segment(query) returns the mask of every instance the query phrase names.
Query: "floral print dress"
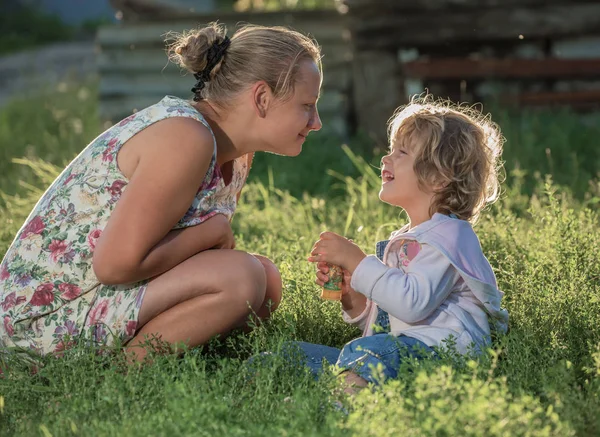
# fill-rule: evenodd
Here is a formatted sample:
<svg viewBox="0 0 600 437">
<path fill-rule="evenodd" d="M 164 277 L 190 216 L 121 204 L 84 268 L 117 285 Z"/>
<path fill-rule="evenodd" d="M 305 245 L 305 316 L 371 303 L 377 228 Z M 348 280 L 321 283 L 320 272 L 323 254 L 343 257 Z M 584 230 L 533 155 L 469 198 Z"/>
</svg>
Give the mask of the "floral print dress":
<svg viewBox="0 0 600 437">
<path fill-rule="evenodd" d="M 92 270 L 92 258 L 96 243 L 122 193 L 127 189 L 128 180 L 117 167 L 117 155 L 122 145 L 137 133 L 154 123 L 172 117 L 185 117 L 195 119 L 211 130 L 203 116 L 186 101 L 175 97 L 167 96 L 158 103 L 132 115 L 112 127 L 93 140 L 65 169 L 43 195 L 16 236 L 0 265 L 0 349 L 14 349 L 42 354 L 59 353 L 82 337 L 94 344 L 111 346 L 118 337 L 125 344 L 136 332 L 139 312 L 148 281 L 114 286 L 101 285 Z M 248 172 L 250 156 L 243 156 L 233 161 L 233 175 L 230 183 L 226 185 L 219 167 L 216 163 L 216 141 L 214 141 L 214 151 L 207 173 L 189 209 L 173 229 L 196 225 L 219 213 L 231 218 L 236 208 L 237 196 L 244 184 Z"/>
</svg>

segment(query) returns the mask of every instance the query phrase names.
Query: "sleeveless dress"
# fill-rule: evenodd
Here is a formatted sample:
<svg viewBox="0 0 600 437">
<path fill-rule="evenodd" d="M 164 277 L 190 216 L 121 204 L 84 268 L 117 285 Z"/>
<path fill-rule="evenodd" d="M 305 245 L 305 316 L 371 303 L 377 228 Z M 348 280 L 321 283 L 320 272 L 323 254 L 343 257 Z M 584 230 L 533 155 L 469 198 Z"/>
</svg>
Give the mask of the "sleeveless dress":
<svg viewBox="0 0 600 437">
<path fill-rule="evenodd" d="M 82 338 L 91 344 L 111 346 L 117 338 L 124 344 L 136 333 L 139 312 L 148 281 L 114 286 L 101 285 L 92 270 L 92 258 L 96 243 L 120 197 L 127 187 L 128 181 L 117 166 L 117 155 L 122 145 L 137 133 L 154 123 L 172 117 L 192 118 L 210 128 L 203 116 L 187 101 L 175 97 L 167 96 L 159 102 L 126 118 L 97 137 L 69 164 L 43 195 L 17 234 L 0 265 L 0 349 L 12 349 L 44 355 L 51 353 L 58 354 Z M 231 218 L 236 209 L 237 197 L 246 180 L 251 157 L 247 155 L 234 160 L 231 182 L 226 185 L 216 159 L 216 141 L 213 134 L 214 150 L 208 170 L 188 210 L 173 229 L 178 229 L 196 225 L 219 213 Z"/>
</svg>

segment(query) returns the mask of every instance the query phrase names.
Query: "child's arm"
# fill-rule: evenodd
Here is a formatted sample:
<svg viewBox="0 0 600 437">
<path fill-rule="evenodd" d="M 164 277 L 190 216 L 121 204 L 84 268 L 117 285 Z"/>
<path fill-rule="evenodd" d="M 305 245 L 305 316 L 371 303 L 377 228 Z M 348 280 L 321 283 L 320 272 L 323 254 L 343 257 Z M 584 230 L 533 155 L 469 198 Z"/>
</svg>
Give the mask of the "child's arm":
<svg viewBox="0 0 600 437">
<path fill-rule="evenodd" d="M 364 313 L 366 308 L 368 304 L 368 301 L 366 297 L 352 289 L 350 292 L 342 296 L 341 301 L 343 310 L 352 320 Z"/>
<path fill-rule="evenodd" d="M 361 261 L 352 275 L 351 286 L 357 291 L 373 301 L 393 316 L 407 323 L 415 323 L 426 318 L 438 308 L 449 295 L 460 278 L 459 274 L 444 255 L 432 247 L 424 244 L 417 256 L 410 262 L 405 273 L 402 269 L 388 267 L 374 256 L 369 256 Z"/>
<path fill-rule="evenodd" d="M 345 322 L 357 326 L 359 329 L 364 330 L 368 321 L 368 316 L 370 312 L 372 301 L 368 300 L 365 296 L 352 289 L 351 293 L 342 296 L 342 317 Z M 350 279 L 348 279 L 348 283 L 350 283 Z"/>
</svg>

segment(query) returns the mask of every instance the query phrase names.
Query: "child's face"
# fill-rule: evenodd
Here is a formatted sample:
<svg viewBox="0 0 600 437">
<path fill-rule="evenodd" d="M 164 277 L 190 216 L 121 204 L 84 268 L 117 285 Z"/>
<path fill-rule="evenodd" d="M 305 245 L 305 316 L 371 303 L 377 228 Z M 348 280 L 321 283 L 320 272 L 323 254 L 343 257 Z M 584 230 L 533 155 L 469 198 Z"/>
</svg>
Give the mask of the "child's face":
<svg viewBox="0 0 600 437">
<path fill-rule="evenodd" d="M 399 144 L 399 142 L 394 142 L 391 147 L 389 153 L 382 158 L 382 166 L 381 170 L 382 186 L 378 197 L 383 201 L 392 205 L 401 207 L 406 210 L 410 217 L 414 216 L 423 217 L 429 214 L 429 208 L 434 194 L 429 190 L 422 189 L 419 185 L 417 176 L 414 171 L 415 153 L 414 148 L 410 149 Z"/>
</svg>

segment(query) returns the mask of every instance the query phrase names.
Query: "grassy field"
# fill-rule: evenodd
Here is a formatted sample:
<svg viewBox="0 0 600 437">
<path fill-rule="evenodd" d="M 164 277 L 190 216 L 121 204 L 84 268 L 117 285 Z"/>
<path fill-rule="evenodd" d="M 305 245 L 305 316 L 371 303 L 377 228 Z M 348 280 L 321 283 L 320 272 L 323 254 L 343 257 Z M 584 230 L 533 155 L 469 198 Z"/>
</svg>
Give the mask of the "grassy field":
<svg viewBox="0 0 600 437">
<path fill-rule="evenodd" d="M 511 317 L 509 334 L 495 340 L 494 348 L 477 360 L 447 354 L 440 362 L 407 363 L 398 380 L 386 383 L 381 389 L 363 392 L 354 399 L 341 399 L 332 375 L 316 383 L 303 369 L 290 366 L 271 356 L 257 374 L 245 359 L 262 350 L 277 350 L 285 340 L 296 339 L 339 346 L 359 334 L 342 322 L 338 304 L 320 301 L 313 279 L 314 269 L 304 259 L 321 230 L 329 229 L 345 234 L 372 254 L 374 241 L 385 238 L 406 219 L 398 210 L 381 204 L 377 198 L 379 179 L 374 167 L 380 156 L 356 156 L 352 151 L 367 149 L 357 142 L 349 148 L 333 137 L 317 133 L 307 143 L 302 156 L 292 159 L 263 154 L 258 156 L 233 225 L 239 248 L 269 256 L 280 268 L 284 283 L 284 301 L 272 320 L 245 336 L 238 333 L 187 353 L 182 357 L 157 357 L 151 366 L 128 370 L 119 359 L 98 356 L 89 350 L 74 350 L 61 359 L 46 359 L 43 367 L 33 376 L 21 363 L 11 362 L 10 370 L 0 382 L 0 436 L 145 436 L 149 435 L 272 436 L 598 436 L 600 432 L 600 244 L 598 204 L 599 130 L 592 116 L 585 123 L 570 113 L 508 113 L 500 110 L 495 114 L 508 140 L 505 155 L 507 174 L 501 201 L 488 210 L 476 228 L 485 251 L 493 265 Z M 16 102 L 0 112 L 0 252 L 1 257 L 35 201 L 64 164 L 104 128 L 97 121 L 94 87 L 68 86 L 34 101 Z M 350 411 L 347 416 L 332 407 L 333 400 L 340 398 Z"/>
</svg>

